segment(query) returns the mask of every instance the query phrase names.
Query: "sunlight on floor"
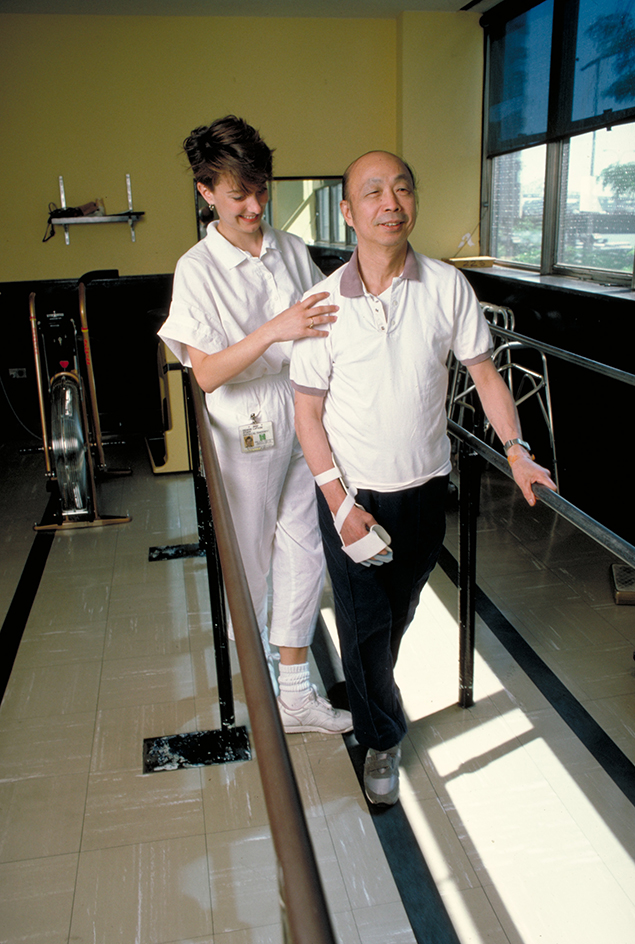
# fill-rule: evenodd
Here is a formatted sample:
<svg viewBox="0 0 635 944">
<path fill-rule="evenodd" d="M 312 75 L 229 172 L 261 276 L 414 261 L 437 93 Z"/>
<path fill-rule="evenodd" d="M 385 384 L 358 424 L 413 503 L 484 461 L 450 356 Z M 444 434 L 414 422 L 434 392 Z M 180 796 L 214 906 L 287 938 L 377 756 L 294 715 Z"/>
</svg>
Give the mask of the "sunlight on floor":
<svg viewBox="0 0 635 944">
<path fill-rule="evenodd" d="M 632 944 L 633 906 L 631 891 L 635 886 L 635 863 L 616 826 L 613 811 L 629 805 L 554 710 L 495 640 L 486 626 L 478 621 L 473 708 L 458 707 L 459 638 L 456 589 L 438 567 L 423 593 L 416 617 L 403 642 L 396 673 L 409 723 L 402 767 L 401 803 L 462 943 L 479 944 L 507 941 L 524 944 L 539 940 L 575 940 L 581 944 L 595 944 L 604 938 L 607 912 L 611 914 L 612 944 Z M 334 617 L 328 598 L 321 614 L 339 652 Z M 494 931 L 487 918 L 494 911 L 501 925 Z M 422 786 L 421 767 L 426 772 L 430 790 Z M 596 794 L 607 791 L 604 807 Z"/>
<path fill-rule="evenodd" d="M 567 768 L 573 763 L 601 775 L 598 766 L 579 744 L 576 749 L 584 755 L 580 761 L 571 757 L 572 736 L 555 712 L 536 691 L 521 705 L 507 689 L 511 669 L 504 653 L 492 660 L 487 627 L 479 626 L 479 639 L 492 665 L 477 652 L 475 658 L 475 705 L 469 710 L 458 709 L 458 624 L 448 606 L 447 577 L 437 572 L 425 590 L 414 623 L 404 641 L 396 673 L 410 721 L 409 736 L 456 836 L 440 839 L 436 810 L 432 807 L 433 825 L 426 820 L 427 808 L 411 788 L 407 769 L 403 770 L 402 804 L 462 941 L 484 942 L 482 921 L 473 921 L 462 884 L 482 886 L 511 940 L 568 940 L 575 928 L 576 940 L 592 944 L 603 939 L 607 908 L 611 909 L 613 941 L 632 941 L 632 907 L 614 886 L 614 877 L 624 890 L 635 887 L 635 863 L 611 828 Z M 474 874 L 472 879 L 445 860 L 443 851 L 457 836 Z M 540 914 L 533 909 L 531 902 L 541 902 Z"/>
</svg>

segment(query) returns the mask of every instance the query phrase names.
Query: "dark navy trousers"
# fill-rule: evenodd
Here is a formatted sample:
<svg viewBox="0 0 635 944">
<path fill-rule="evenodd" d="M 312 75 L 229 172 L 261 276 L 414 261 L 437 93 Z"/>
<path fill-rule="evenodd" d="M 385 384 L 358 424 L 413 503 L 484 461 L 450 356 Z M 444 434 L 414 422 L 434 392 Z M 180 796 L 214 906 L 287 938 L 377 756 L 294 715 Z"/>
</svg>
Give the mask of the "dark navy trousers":
<svg viewBox="0 0 635 944">
<path fill-rule="evenodd" d="M 400 704 L 394 680 L 394 668 L 403 636 L 413 618 L 421 592 L 438 559 L 445 533 L 445 509 L 448 475 L 432 479 L 423 485 L 395 492 L 358 491 L 356 502 L 365 508 L 391 536 L 392 561 L 379 567 L 356 564 L 343 552 L 341 540 L 335 529 L 332 516 L 320 489 L 316 487 L 321 531 L 334 596 L 335 614 L 349 701 L 357 740 L 362 746 L 385 750 L 401 741 L 407 730 L 406 720 Z"/>
</svg>

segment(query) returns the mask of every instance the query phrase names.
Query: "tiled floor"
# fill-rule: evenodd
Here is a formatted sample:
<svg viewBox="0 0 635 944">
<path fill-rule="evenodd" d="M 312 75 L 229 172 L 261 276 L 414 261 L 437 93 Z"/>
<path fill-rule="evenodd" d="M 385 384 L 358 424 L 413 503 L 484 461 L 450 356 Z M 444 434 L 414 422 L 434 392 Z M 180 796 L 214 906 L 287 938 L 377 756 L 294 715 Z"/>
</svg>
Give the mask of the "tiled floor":
<svg viewBox="0 0 635 944">
<path fill-rule="evenodd" d="M 104 484 L 101 512 L 133 514 L 129 524 L 56 534 L 0 712 L 0 943 L 9 944 L 278 944 L 281 940 L 274 861 L 257 764 L 249 762 L 144 775 L 141 771 L 142 738 L 212 728 L 219 724 L 204 560 L 148 561 L 148 547 L 197 540 L 190 476 L 152 476 L 144 451 L 136 447 L 126 457 L 135 475 Z M 412 727 L 404 744 L 402 804 L 463 944 L 635 944 L 635 819 L 632 806 L 484 624 L 478 626 L 475 706 L 458 709 L 456 589 L 437 567 L 403 647 L 397 674 Z M 610 557 L 543 509 L 532 510 L 513 499 L 505 480 L 486 481 L 479 530 L 479 584 L 631 760 L 635 762 L 635 608 L 612 603 L 608 573 Z M 311 734 L 287 738 L 338 939 L 343 944 L 407 944 L 415 939 L 342 739 Z M 1 449 L 0 617 L 4 620 L 46 503 L 42 458 Z M 240 674 L 233 658 L 237 723 L 249 725 Z M 456 523 L 450 514 L 447 547 L 456 552 Z M 324 618 L 333 621 L 325 593 Z"/>
</svg>

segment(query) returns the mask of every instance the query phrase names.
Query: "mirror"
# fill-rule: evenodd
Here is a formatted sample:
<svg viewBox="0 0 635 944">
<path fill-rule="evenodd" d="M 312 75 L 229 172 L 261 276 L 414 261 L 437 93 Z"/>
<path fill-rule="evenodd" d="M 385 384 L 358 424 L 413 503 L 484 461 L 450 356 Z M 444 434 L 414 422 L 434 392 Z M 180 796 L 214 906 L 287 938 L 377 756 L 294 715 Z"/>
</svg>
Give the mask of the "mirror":
<svg viewBox="0 0 635 944">
<path fill-rule="evenodd" d="M 355 233 L 344 221 L 339 208 L 342 191 L 341 178 L 274 178 L 270 183 L 270 197 L 265 214 L 266 219 L 274 228 L 298 235 L 310 247 L 321 247 L 325 249 L 351 251 L 355 245 Z M 204 238 L 207 225 L 215 217 L 194 186 L 199 239 Z"/>
</svg>

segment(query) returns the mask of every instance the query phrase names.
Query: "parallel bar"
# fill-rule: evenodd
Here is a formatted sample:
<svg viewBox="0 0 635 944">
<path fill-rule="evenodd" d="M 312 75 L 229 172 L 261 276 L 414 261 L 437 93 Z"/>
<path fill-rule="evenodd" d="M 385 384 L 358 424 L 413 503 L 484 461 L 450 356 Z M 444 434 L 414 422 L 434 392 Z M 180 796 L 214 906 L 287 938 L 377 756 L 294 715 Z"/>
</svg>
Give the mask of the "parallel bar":
<svg viewBox="0 0 635 944">
<path fill-rule="evenodd" d="M 635 386 L 635 374 L 630 373 L 573 353 L 564 350 L 504 328 L 497 325 L 493 330 L 495 334 L 523 344 L 549 355 L 610 378 Z"/>
<path fill-rule="evenodd" d="M 480 460 L 476 452 L 465 443 L 461 442 L 459 458 L 459 571 L 460 575 L 459 588 L 459 628 L 460 634 L 459 657 L 459 705 L 466 709 L 474 704 L 473 695 L 475 637 L 476 541 L 476 521 L 480 487 Z"/>
<path fill-rule="evenodd" d="M 210 507 L 208 489 L 201 463 L 198 432 L 191 385 L 186 383 L 184 387 L 193 473 L 196 509 L 200 544 L 205 552 L 212 621 L 221 728 L 226 730 L 232 728 L 235 723 L 234 701 L 230 655 L 229 651 L 223 577 L 216 534 Z"/>
<path fill-rule="evenodd" d="M 474 631 L 474 619 L 476 584 L 476 520 L 480 482 L 477 470 L 472 468 L 480 455 L 509 477 L 513 478 L 508 462 L 492 448 L 451 420 L 448 420 L 448 431 L 460 440 L 459 486 L 460 536 L 460 557 L 458 582 L 460 635 L 459 644 L 459 705 L 465 708 L 473 705 L 473 683 L 475 638 Z M 536 484 L 533 489 L 538 498 L 576 527 L 631 566 L 635 568 L 635 547 L 624 540 L 546 487 Z"/>
<path fill-rule="evenodd" d="M 281 873 L 280 883 L 286 918 L 293 944 L 335 944 L 335 939 L 321 882 L 271 683 L 258 628 L 212 439 L 210 421 L 200 388 L 190 370 L 189 377 L 193 394 L 192 399 L 199 432 L 200 445 L 214 523 L 217 535 L 225 587 L 235 633 L 235 640 L 243 676 L 248 682 L 245 689 L 253 736 L 259 760 L 261 777 L 272 835 Z"/>
<path fill-rule="evenodd" d="M 538 498 L 560 515 L 630 566 L 635 568 L 635 547 L 550 489 L 538 484 L 532 488 Z M 505 458 L 489 446 L 451 420 L 448 420 L 448 432 L 467 443 L 489 463 L 509 477 L 513 478 L 509 465 Z"/>
</svg>

